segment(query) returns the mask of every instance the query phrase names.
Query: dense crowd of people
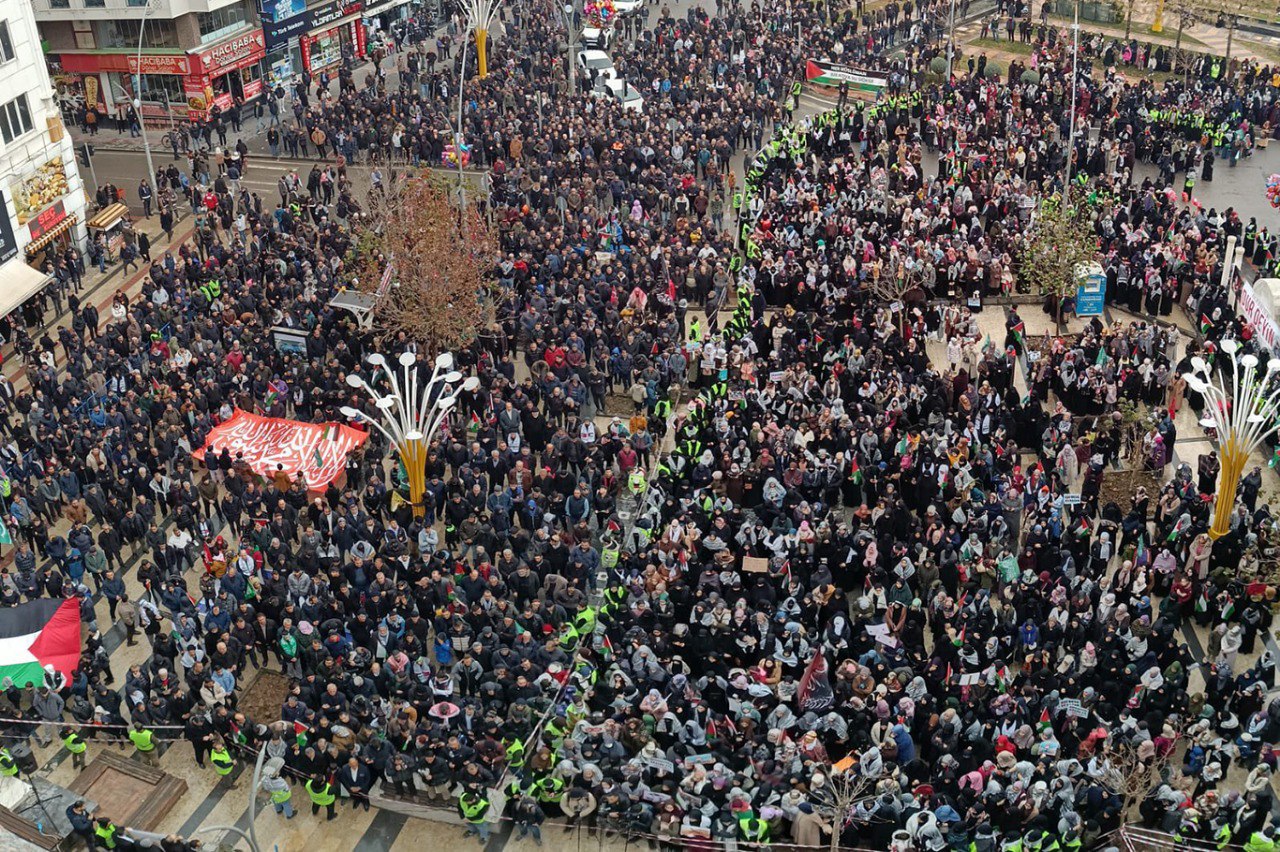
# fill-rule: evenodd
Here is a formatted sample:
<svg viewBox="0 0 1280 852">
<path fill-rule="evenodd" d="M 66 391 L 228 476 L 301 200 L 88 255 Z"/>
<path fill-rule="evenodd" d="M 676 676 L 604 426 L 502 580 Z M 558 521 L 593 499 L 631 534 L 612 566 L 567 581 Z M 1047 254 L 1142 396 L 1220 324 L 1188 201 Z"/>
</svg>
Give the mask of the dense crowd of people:
<svg viewBox="0 0 1280 852">
<path fill-rule="evenodd" d="M 925 76 L 939 53 L 939 7 L 907 3 L 826 19 L 816 4 L 769 10 L 726 2 L 681 17 L 646 5 L 612 49 L 616 66 L 647 98 L 640 114 L 582 92 L 566 98 L 557 18 L 538 6 L 512 5 L 508 37 L 491 45 L 491 76 L 465 83 L 464 140 L 489 179 L 484 205 L 498 239 L 499 325 L 456 354 L 459 370 L 476 378 L 426 459 L 426 503 L 416 515 L 376 432 L 323 494 L 281 474 L 259 476 L 227 451 L 191 456 L 236 408 L 320 423 L 367 404 L 346 377 L 380 381 L 365 358 L 376 342 L 327 301 L 348 281 L 353 215 L 363 209 L 346 164 L 371 160 L 394 183 L 405 166 L 442 163 L 457 140 L 446 41 L 403 45 L 373 70 L 348 67 L 272 101 L 271 153 L 315 151 L 325 162 L 264 200 L 237 183 L 252 150 L 165 167 L 151 183 L 160 215 L 186 201 L 198 219 L 194 240 L 149 261 L 139 295 L 119 291 L 106 318 L 74 297 L 84 270 L 77 255 L 53 262 L 74 318 L 56 339 L 25 340 L 29 388 L 0 381 L 6 503 L 17 550 L 0 575 L 2 603 L 77 597 L 88 632 L 79 669 L 24 689 L 6 683 L 0 773 L 18 774 L 36 742 L 59 740 L 77 761 L 94 744 L 126 744 L 150 762 L 167 746 L 232 781 L 263 746 L 271 761 L 261 788 L 287 819 L 297 795 L 332 820 L 339 798 L 368 809 L 373 790 L 455 809 L 483 843 L 498 815 L 538 841 L 549 822 L 677 845 L 772 843 L 928 850 L 1073 849 L 1102 844 L 1126 818 L 1187 838 L 1269 849 L 1280 708 L 1268 635 L 1275 589 L 1263 580 L 1274 537 L 1258 470 L 1246 476 L 1230 534 L 1207 536 L 1217 459 L 1176 464 L 1176 413 L 1203 403 L 1180 377 L 1192 356 L 1261 343 L 1218 285 L 1226 235 L 1268 263 L 1266 231 L 1183 200 L 1177 173 L 1210 178 L 1212 158 L 1242 158 L 1278 124 L 1269 68 L 1200 73 L 1156 87 L 1108 72 L 1073 83 L 1060 32 L 1042 25 L 1032 63 L 992 78 L 982 57 L 944 82 Z M 1016 310 L 997 341 L 977 331 L 984 298 L 1036 287 L 1018 278 L 1019 245 L 1039 202 L 1062 189 L 1067 173 L 1091 206 L 1111 302 L 1133 318 L 1031 346 Z M 858 62 L 905 43 L 881 97 L 792 121 L 797 31 L 809 50 Z M 260 667 L 278 668 L 290 683 L 277 718 L 250 718 L 239 702 Z M 1119 458 L 1156 473 L 1151 486 L 1120 495 L 1105 487 Z M 1177 309 L 1202 319 L 1203 341 L 1186 346 L 1158 320 Z M 148 661 L 113 672 L 110 651 L 143 634 Z M 72 821 L 91 846 L 118 842 L 111 829 L 89 818 Z M 305 351 L 276 349 L 271 329 L 282 324 L 306 333 Z M 1141 765 L 1159 769 L 1135 800 L 1123 779 Z M 1066 142 L 1072 102 L 1082 128 L 1074 152 Z M 1138 162 L 1157 165 L 1158 178 L 1135 179 Z"/>
</svg>

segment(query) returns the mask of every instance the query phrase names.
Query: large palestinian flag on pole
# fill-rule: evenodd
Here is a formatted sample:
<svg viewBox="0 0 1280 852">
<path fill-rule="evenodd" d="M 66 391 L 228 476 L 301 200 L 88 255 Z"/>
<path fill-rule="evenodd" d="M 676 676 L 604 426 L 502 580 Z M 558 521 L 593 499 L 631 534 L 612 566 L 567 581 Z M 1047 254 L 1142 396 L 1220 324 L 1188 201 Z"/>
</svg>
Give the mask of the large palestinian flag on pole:
<svg viewBox="0 0 1280 852">
<path fill-rule="evenodd" d="M 79 602 L 75 599 L 51 599 L 42 599 L 15 607 L 0 609 L 0 680 L 7 678 L 20 687 L 30 683 L 42 684 L 44 675 L 43 666 L 48 665 L 69 678 L 78 665 L 81 647 Z"/>
</svg>

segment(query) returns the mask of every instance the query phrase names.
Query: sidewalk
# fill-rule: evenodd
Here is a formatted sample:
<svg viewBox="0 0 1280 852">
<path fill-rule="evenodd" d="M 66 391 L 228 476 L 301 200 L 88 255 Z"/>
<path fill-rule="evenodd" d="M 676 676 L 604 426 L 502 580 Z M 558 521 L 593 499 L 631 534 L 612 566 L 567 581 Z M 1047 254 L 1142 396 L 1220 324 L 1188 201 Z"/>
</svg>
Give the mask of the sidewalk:
<svg viewBox="0 0 1280 852">
<path fill-rule="evenodd" d="M 116 262 L 108 267 L 105 273 L 100 273 L 96 266 L 89 266 L 82 279 L 83 285 L 76 294 L 82 304 L 93 304 L 99 312 L 99 330 L 105 328 L 111 317 L 110 309 L 115 292 L 122 289 L 132 299 L 141 288 L 141 283 L 148 271 L 148 266 L 140 260 L 140 268 L 126 274 L 122 263 Z M 166 251 L 177 250 L 194 232 L 194 224 L 189 211 L 176 222 L 173 242 L 166 239 L 156 216 L 149 219 L 136 218 L 133 223 L 135 230 L 146 233 L 151 241 L 152 259 L 161 258 Z M 5 343 L 0 351 L 3 361 L 0 368 L 13 384 L 17 393 L 30 388 L 26 368 L 12 343 Z M 56 341 L 58 329 L 69 325 L 71 320 L 64 297 L 62 312 L 51 308 L 43 314 L 41 327 L 27 329 L 32 338 L 38 340 L 45 332 Z M 66 366 L 65 353 L 60 345 L 55 347 L 55 367 L 60 371 Z"/>
<path fill-rule="evenodd" d="M 109 128 L 100 123 L 96 135 L 88 135 L 76 124 L 68 122 L 67 127 L 74 143 L 78 146 L 86 142 L 103 151 L 143 152 L 145 148 L 143 137 L 130 135 L 127 128 L 118 132 L 113 126 Z M 232 147 L 237 139 L 243 139 L 252 153 L 262 154 L 267 151 L 266 132 L 270 119 L 269 114 L 258 120 L 253 114 L 254 103 L 243 108 L 244 117 L 241 122 L 241 132 L 236 132 L 228 123 L 227 140 Z M 153 160 L 158 164 L 170 162 L 173 157 L 172 148 L 165 138 L 171 129 L 185 136 L 188 121 L 181 119 L 170 122 L 150 118 L 145 135 L 151 146 Z M 399 85 L 399 76 L 396 66 L 398 54 L 383 58 L 388 91 L 396 91 Z M 353 70 L 357 86 L 362 86 L 364 74 L 373 73 L 372 61 L 363 60 Z M 294 122 L 290 97 L 281 104 L 280 122 L 287 127 Z M 331 93 L 337 94 L 338 81 L 336 74 L 328 87 Z M 442 34 L 445 29 L 439 28 L 435 34 Z M 437 67 L 447 61 L 438 59 Z M 213 139 L 216 147 L 218 137 L 214 134 Z M 106 123 L 115 124 L 110 118 Z"/>
</svg>

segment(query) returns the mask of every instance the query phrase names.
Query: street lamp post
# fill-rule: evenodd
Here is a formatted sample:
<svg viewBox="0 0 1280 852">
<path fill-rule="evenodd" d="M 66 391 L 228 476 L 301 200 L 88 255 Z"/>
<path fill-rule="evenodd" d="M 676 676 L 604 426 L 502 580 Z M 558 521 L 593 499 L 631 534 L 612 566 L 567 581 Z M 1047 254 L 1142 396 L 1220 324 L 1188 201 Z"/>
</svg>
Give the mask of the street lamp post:
<svg viewBox="0 0 1280 852">
<path fill-rule="evenodd" d="M 569 97 L 573 98 L 575 94 L 576 78 L 574 56 L 574 48 L 576 41 L 576 34 L 573 19 L 574 7 L 572 3 L 566 3 L 563 7 L 565 23 L 567 49 L 568 53 L 567 60 L 567 92 Z"/>
<path fill-rule="evenodd" d="M 463 110 L 465 97 L 463 88 L 465 83 L 465 68 L 467 55 L 466 42 L 466 36 L 464 35 L 459 67 L 457 132 L 455 138 L 455 156 L 457 163 L 458 184 L 457 188 L 459 203 L 459 217 L 466 206 L 462 154 L 463 138 Z"/>
<path fill-rule="evenodd" d="M 1079 8 L 1081 0 L 1074 0 L 1073 46 L 1071 68 L 1071 111 L 1069 119 L 1068 147 L 1066 153 L 1065 176 L 1063 189 L 1064 199 L 1070 186 L 1072 161 L 1074 154 L 1074 147 L 1076 120 L 1076 104 L 1078 84 L 1077 59 L 1079 54 L 1079 35 L 1080 31 L 1079 16 Z"/>
<path fill-rule="evenodd" d="M 1251 453 L 1260 448 L 1265 440 L 1280 427 L 1280 392 L 1271 387 L 1271 380 L 1280 369 L 1280 359 L 1271 358 L 1261 371 L 1259 359 L 1254 354 L 1239 354 L 1239 344 L 1230 338 L 1220 342 L 1220 350 L 1230 361 L 1230 381 L 1215 375 L 1210 366 L 1199 356 L 1192 359 L 1192 370 L 1184 375 L 1189 387 L 1205 398 L 1205 415 L 1199 424 L 1215 429 L 1220 443 L 1221 464 L 1210 536 L 1216 540 L 1229 532 L 1239 482 Z"/>
<path fill-rule="evenodd" d="M 948 29 L 949 27 L 949 34 L 947 52 L 947 82 L 950 83 L 952 77 L 955 48 L 955 24 L 956 0 L 951 0 L 950 5 Z"/>
<path fill-rule="evenodd" d="M 142 80 L 142 52 L 144 40 L 146 17 L 151 8 L 151 0 L 147 0 L 142 11 L 142 16 L 139 22 L 139 36 L 136 57 L 136 74 L 135 89 L 133 101 L 142 135 L 148 170 L 148 181 L 154 183 L 156 173 L 142 108 L 141 96 Z"/>
<path fill-rule="evenodd" d="M 353 373 L 347 376 L 347 385 L 362 390 L 371 399 L 379 414 L 378 420 L 353 407 L 343 407 L 340 412 L 348 418 L 365 422 L 378 430 L 396 449 L 408 477 L 411 503 L 416 517 L 424 516 L 425 466 L 429 443 L 457 402 L 461 391 L 472 392 L 480 386 L 479 378 L 468 377 L 458 390 L 445 393 L 463 377 L 454 367 L 454 358 L 449 352 L 436 357 L 430 380 L 419 382 L 416 353 L 404 352 L 396 359 L 401 369 L 399 378 L 383 354 L 375 353 L 366 356 L 367 363 L 384 370 L 390 385 L 390 394 L 381 394 L 362 377 Z"/>
<path fill-rule="evenodd" d="M 1244 250 L 1243 242 L 1233 235 L 1228 237 L 1223 258 L 1223 266 L 1220 284 L 1223 291 L 1228 294 L 1233 305 L 1238 308 L 1239 304 L 1239 288 L 1235 286 L 1235 278 L 1241 268 L 1243 262 Z"/>
</svg>

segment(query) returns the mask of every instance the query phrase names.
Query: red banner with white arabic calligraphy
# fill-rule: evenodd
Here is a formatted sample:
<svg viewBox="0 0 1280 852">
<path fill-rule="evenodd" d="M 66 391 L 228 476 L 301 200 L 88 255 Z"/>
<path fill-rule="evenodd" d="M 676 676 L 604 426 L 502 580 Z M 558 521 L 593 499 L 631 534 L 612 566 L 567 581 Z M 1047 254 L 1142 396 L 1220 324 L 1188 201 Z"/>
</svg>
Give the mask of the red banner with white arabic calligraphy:
<svg viewBox="0 0 1280 852">
<path fill-rule="evenodd" d="M 236 409 L 232 417 L 212 430 L 204 447 L 192 453 L 201 462 L 206 451 L 221 452 L 225 446 L 234 460 L 241 453 L 254 472 L 266 478 L 274 476 L 279 464 L 292 479 L 301 471 L 310 490 L 324 489 L 344 471 L 348 454 L 362 445 L 368 437 L 366 433 L 346 425 L 334 423 L 316 424 L 260 416 Z"/>
</svg>

